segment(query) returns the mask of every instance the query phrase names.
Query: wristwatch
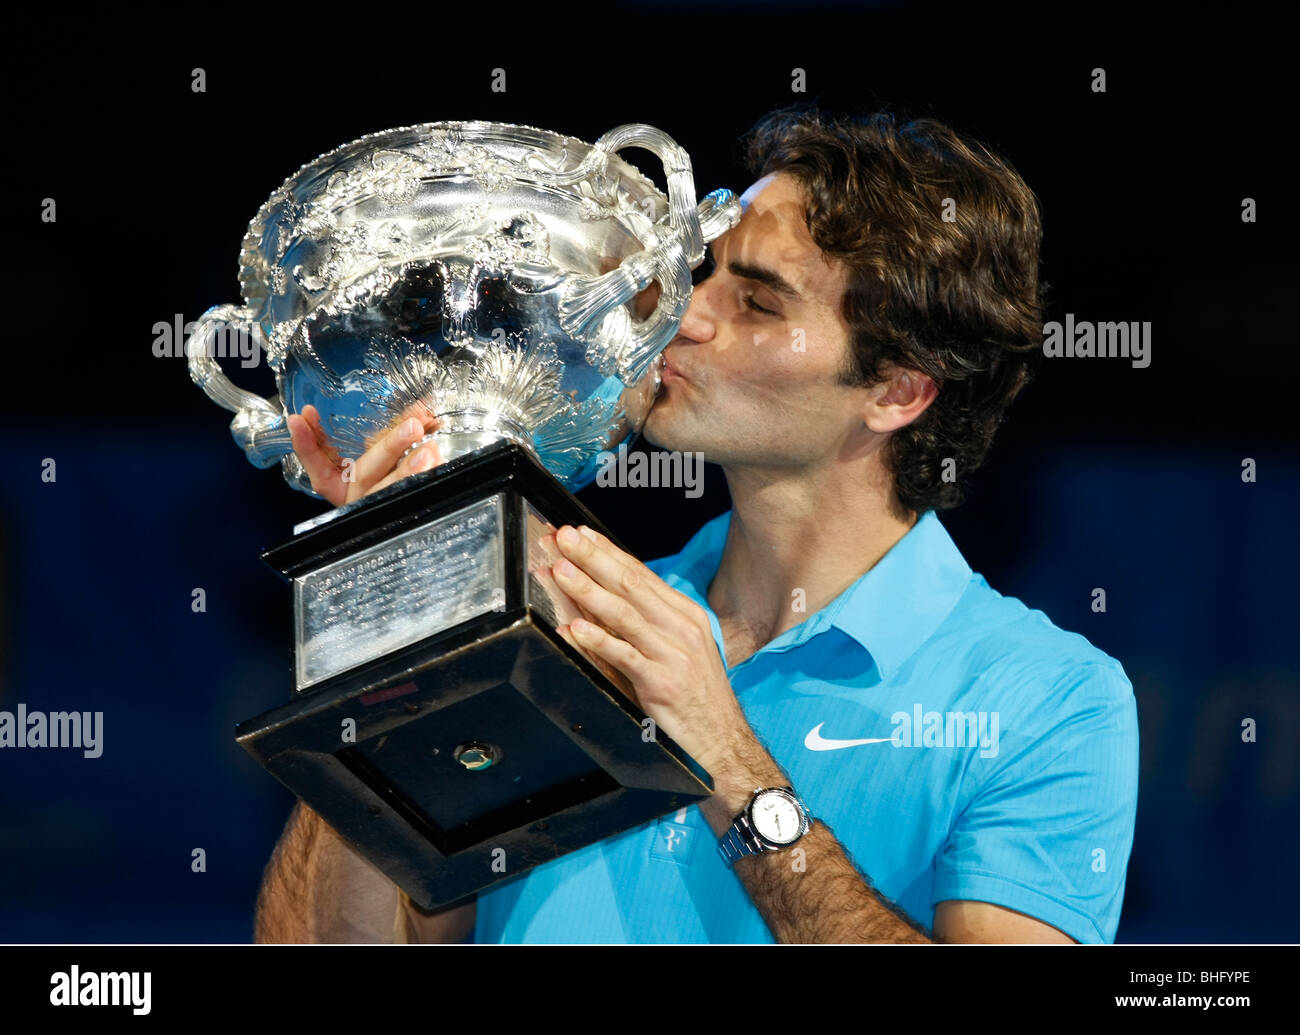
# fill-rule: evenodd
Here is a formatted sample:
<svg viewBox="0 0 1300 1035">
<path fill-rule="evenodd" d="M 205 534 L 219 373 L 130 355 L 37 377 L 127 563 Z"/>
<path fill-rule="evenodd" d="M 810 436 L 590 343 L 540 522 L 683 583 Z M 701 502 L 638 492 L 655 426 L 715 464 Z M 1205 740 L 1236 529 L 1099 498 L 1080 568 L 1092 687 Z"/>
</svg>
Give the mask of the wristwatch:
<svg viewBox="0 0 1300 1035">
<path fill-rule="evenodd" d="M 756 789 L 749 803 L 719 842 L 718 850 L 729 867 L 740 857 L 754 854 L 779 851 L 789 848 L 807 833 L 812 819 L 806 806 L 791 786 L 779 788 Z"/>
</svg>

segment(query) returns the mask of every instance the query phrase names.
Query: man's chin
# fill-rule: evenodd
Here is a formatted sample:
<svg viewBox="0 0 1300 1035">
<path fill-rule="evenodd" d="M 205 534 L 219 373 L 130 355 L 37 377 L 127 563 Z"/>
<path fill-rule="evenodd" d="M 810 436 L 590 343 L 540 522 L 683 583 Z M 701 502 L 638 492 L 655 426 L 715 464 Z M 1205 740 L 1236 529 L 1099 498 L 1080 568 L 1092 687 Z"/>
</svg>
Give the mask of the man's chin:
<svg viewBox="0 0 1300 1035">
<path fill-rule="evenodd" d="M 703 442 L 713 429 L 708 421 L 702 426 L 695 415 L 679 406 L 671 406 L 662 394 L 649 411 L 641 430 L 641 439 L 654 447 L 669 452 L 701 452 Z"/>
<path fill-rule="evenodd" d="M 649 412 L 641 430 L 641 439 L 656 448 L 672 451 L 674 447 L 671 443 L 674 437 L 672 433 L 672 422 L 656 403 Z"/>
</svg>

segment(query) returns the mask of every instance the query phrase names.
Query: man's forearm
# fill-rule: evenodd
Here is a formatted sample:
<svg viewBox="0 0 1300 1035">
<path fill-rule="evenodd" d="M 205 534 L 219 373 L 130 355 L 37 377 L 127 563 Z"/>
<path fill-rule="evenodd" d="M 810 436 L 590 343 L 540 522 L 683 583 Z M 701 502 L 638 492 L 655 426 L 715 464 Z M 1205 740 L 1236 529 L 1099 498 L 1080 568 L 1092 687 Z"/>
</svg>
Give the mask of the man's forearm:
<svg viewBox="0 0 1300 1035">
<path fill-rule="evenodd" d="M 791 849 L 740 858 L 733 867 L 775 938 L 782 943 L 928 943 L 933 940 L 900 913 L 893 910 L 864 880 L 828 827 L 815 820 L 806 835 Z M 699 804 L 716 837 L 722 837 L 758 788 L 786 785 L 789 779 L 756 740 L 737 747 L 733 766 L 715 775 L 715 794 Z"/>
<path fill-rule="evenodd" d="M 397 887 L 378 870 L 351 850 L 315 812 L 300 802 L 295 807 L 267 867 L 257 905 L 254 935 L 258 943 L 388 943 L 393 941 L 398 907 Z"/>
</svg>

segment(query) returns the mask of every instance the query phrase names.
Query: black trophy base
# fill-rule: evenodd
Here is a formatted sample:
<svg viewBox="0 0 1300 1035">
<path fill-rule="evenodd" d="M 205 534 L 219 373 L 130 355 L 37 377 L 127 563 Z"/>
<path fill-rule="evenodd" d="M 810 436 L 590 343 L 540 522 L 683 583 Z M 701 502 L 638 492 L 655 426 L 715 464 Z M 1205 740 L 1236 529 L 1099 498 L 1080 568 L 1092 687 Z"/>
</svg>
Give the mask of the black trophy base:
<svg viewBox="0 0 1300 1035">
<path fill-rule="evenodd" d="M 500 526 L 481 541 L 483 551 L 499 550 L 494 570 L 504 576 L 491 607 L 338 673 L 304 668 L 302 635 L 295 647 L 298 689 L 292 702 L 237 725 L 237 742 L 425 910 L 445 908 L 529 869 L 710 795 L 713 781 L 704 770 L 649 721 L 640 709 L 556 632 L 556 606 L 536 576 L 536 538 L 562 524 L 585 524 L 615 538 L 524 449 L 504 442 L 399 482 L 262 556 L 299 587 L 319 585 L 318 572 L 347 569 L 351 557 L 387 544 L 455 539 L 443 530 L 461 513 L 490 513 Z M 295 607 L 301 628 L 303 590 L 298 588 Z"/>
</svg>

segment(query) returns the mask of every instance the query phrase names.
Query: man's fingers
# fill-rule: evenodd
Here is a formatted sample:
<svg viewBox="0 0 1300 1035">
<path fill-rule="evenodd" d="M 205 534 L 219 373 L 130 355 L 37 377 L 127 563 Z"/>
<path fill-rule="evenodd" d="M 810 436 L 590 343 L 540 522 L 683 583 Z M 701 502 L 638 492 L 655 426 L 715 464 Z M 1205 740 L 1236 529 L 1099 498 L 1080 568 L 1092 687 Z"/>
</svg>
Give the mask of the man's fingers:
<svg viewBox="0 0 1300 1035">
<path fill-rule="evenodd" d="M 574 546 L 561 546 L 557 539 L 555 544 L 600 586 L 619 596 L 633 597 L 642 594 L 650 594 L 682 619 L 692 623 L 697 605 L 671 587 L 639 560 L 615 547 L 606 537 L 590 528 L 584 533 L 580 532 Z"/>
<path fill-rule="evenodd" d="M 288 415 L 288 425 L 294 449 L 316 493 L 336 506 L 352 501 L 422 469 L 428 469 L 443 461 L 435 444 L 430 444 L 402 460 L 402 456 L 412 444 L 441 426 L 441 421 L 420 403 L 408 408 L 403 415 L 406 419 L 367 442 L 367 449 L 360 458 L 344 460 L 332 445 L 324 429 L 319 411 L 312 405 L 304 406 L 301 413 Z M 412 462 L 423 459 L 425 467 L 412 466 Z"/>
<path fill-rule="evenodd" d="M 427 433 L 421 420 L 413 415 L 385 434 L 354 463 L 353 477 L 362 495 L 378 485 L 379 480 L 392 472 L 407 448 Z"/>
<path fill-rule="evenodd" d="M 331 443 L 328 435 L 324 429 L 319 412 L 314 406 L 309 404 L 303 407 L 302 415 L 310 427 L 316 442 L 328 460 L 337 467 L 341 465 L 341 457 Z"/>
<path fill-rule="evenodd" d="M 364 490 L 364 494 L 371 493 L 394 483 L 412 474 L 431 469 L 443 462 L 437 444 L 430 443 L 422 447 L 400 462 L 390 474 Z"/>
<path fill-rule="evenodd" d="M 591 649 L 583 645 L 576 640 L 568 623 L 557 626 L 557 631 L 576 651 L 582 655 L 600 671 L 628 698 L 640 707 L 640 702 L 631 680 L 624 674 Z M 587 614 L 587 620 L 597 624 L 591 616 Z"/>
<path fill-rule="evenodd" d="M 343 483 L 339 467 L 327 456 L 309 420 L 302 415 L 290 414 L 287 419 L 294 451 L 308 476 L 315 492 L 336 506 L 344 502 L 347 490 Z"/>
</svg>

